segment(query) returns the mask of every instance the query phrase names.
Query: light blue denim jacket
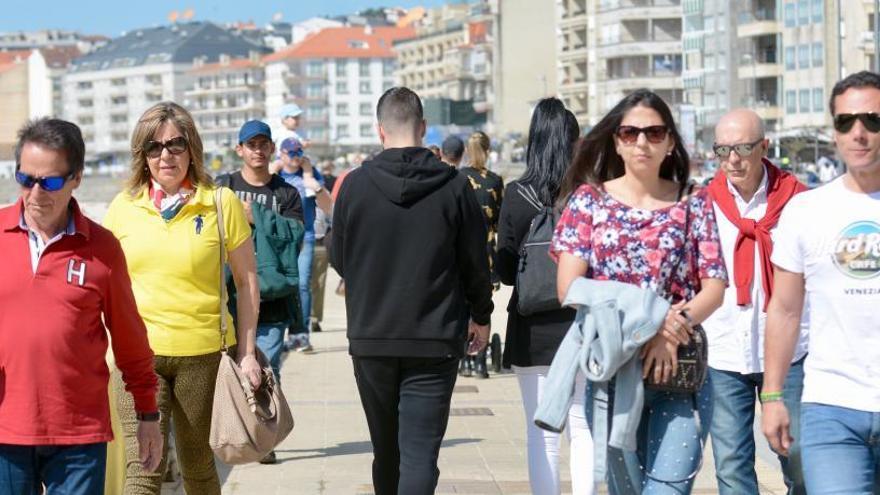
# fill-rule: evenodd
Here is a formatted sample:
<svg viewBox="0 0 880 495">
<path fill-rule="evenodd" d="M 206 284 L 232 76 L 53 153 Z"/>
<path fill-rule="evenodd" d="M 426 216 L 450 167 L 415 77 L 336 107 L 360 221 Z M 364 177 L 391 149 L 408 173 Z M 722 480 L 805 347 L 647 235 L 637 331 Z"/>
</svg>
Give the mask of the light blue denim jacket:
<svg viewBox="0 0 880 495">
<path fill-rule="evenodd" d="M 636 437 L 644 402 L 641 363 L 638 353 L 641 347 L 656 334 L 670 307 L 669 303 L 653 291 L 629 284 L 612 281 L 599 281 L 580 277 L 571 284 L 563 304 L 577 309 L 576 318 L 556 353 L 547 376 L 546 388 L 533 419 L 539 427 L 554 431 L 562 431 L 571 403 L 578 366 L 589 381 L 597 383 L 592 388 L 593 420 L 592 426 L 595 450 L 595 470 L 597 479 L 604 479 L 607 446 L 632 451 L 636 451 Z M 610 435 L 607 431 L 608 397 L 608 384 L 613 378 L 616 382 Z"/>
</svg>

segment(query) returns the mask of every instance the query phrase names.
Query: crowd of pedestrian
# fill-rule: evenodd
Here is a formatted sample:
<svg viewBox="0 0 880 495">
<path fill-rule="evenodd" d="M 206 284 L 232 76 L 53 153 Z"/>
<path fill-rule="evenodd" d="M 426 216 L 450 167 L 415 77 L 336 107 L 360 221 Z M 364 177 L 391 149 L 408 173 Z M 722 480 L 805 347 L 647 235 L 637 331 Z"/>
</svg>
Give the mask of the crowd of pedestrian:
<svg viewBox="0 0 880 495">
<path fill-rule="evenodd" d="M 458 375 L 488 378 L 487 354 L 494 293 L 502 283 L 512 286 L 502 360 L 515 373 L 521 394 L 531 493 L 560 495 L 560 451 L 563 434 L 569 438 L 572 493 L 592 495 L 605 483 L 610 493 L 690 494 L 710 437 L 719 494 L 759 494 L 755 465 L 756 406 L 761 408 L 760 429 L 777 455 L 789 494 L 880 494 L 880 274 L 880 75 L 861 71 L 836 83 L 829 102 L 836 146 L 846 172 L 812 191 L 767 159 L 769 144 L 762 119 L 751 109 L 733 109 L 718 120 L 713 149 L 720 168 L 706 187 L 694 183 L 687 151 L 668 105 L 650 89 L 630 93 L 582 137 L 576 117 L 556 98 L 542 99 L 532 111 L 523 175 L 506 183 L 491 169 L 491 137 L 478 130 L 465 139 L 451 135 L 433 150 L 423 145 L 427 125 L 420 97 L 406 87 L 389 88 L 377 102 L 376 119 L 381 151 L 338 176 L 308 158 L 309 141 L 298 132 L 302 111 L 295 103 L 283 107 L 280 134 L 263 121 L 247 121 L 238 133 L 239 170 L 213 178 L 205 171 L 200 133 L 187 109 L 168 101 L 144 111 L 132 133 L 130 177 L 99 225 L 82 215 L 73 193 L 83 179 L 85 144 L 75 123 L 43 117 L 21 127 L 15 152 L 19 201 L 0 212 L 0 494 L 103 494 L 112 407 L 118 413 L 125 446 L 125 494 L 160 494 L 172 434 L 184 487 L 189 494 L 221 493 L 211 440 L 214 389 L 223 352 L 234 357 L 246 390 L 280 384 L 283 352 L 311 353 L 313 332 L 320 332 L 328 264 L 343 278 L 350 355 L 373 449 L 372 477 L 375 494 L 433 494 L 440 475 L 438 459 Z M 275 464 L 275 452 L 261 451 L 262 463 Z M 116 366 L 104 360 L 111 345 Z"/>
</svg>

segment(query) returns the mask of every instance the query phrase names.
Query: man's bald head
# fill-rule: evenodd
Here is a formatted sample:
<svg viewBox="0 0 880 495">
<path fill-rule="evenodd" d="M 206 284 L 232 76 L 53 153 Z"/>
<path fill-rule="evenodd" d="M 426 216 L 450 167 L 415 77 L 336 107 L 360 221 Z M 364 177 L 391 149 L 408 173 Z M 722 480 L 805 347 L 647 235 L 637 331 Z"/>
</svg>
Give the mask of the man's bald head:
<svg viewBox="0 0 880 495">
<path fill-rule="evenodd" d="M 765 130 L 762 119 L 753 111 L 748 109 L 736 109 L 722 116 L 715 128 L 715 151 L 718 156 L 720 168 L 727 178 L 730 184 L 738 190 L 745 200 L 749 201 L 761 183 L 764 173 L 762 159 L 766 156 L 769 146 L 764 134 Z"/>
<path fill-rule="evenodd" d="M 763 121 L 753 110 L 741 108 L 733 110 L 722 116 L 715 128 L 716 142 L 720 144 L 736 144 L 743 141 L 730 142 L 718 138 L 719 134 L 726 139 L 730 135 L 737 135 L 739 139 L 743 139 L 750 142 L 760 139 L 765 136 L 765 129 Z"/>
</svg>

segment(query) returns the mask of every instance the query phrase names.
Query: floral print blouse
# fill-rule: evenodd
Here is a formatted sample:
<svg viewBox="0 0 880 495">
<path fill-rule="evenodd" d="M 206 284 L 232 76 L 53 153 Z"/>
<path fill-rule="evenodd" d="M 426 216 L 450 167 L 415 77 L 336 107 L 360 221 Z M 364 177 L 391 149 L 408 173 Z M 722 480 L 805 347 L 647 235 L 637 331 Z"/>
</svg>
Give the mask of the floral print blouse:
<svg viewBox="0 0 880 495">
<path fill-rule="evenodd" d="M 599 280 L 613 280 L 631 284 L 654 291 L 673 303 L 683 300 L 690 300 L 699 291 L 701 279 L 713 278 L 727 281 L 728 277 L 721 252 L 719 235 L 712 205 L 706 190 L 697 191 L 688 198 L 667 207 L 654 210 L 639 209 L 625 205 L 594 186 L 585 183 L 573 194 L 557 224 L 550 250 L 554 258 L 564 251 L 588 262 L 587 277 Z M 685 243 L 685 219 L 689 218 L 688 239 Z"/>
</svg>

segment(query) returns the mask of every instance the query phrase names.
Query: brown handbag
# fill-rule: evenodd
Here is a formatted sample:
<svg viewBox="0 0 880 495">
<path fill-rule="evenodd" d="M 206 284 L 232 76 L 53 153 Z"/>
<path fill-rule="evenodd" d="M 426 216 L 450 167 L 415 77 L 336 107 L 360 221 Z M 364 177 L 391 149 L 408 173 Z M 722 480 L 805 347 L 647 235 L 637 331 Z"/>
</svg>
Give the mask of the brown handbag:
<svg viewBox="0 0 880 495">
<path fill-rule="evenodd" d="M 216 455 L 226 464 L 241 464 L 259 461 L 289 435 L 293 428 L 294 422 L 289 405 L 266 358 L 260 350 L 256 348 L 256 356 L 262 370 L 262 382 L 259 388 L 254 389 L 233 358 L 229 355 L 226 337 L 227 331 L 226 285 L 223 270 L 226 260 L 224 223 L 220 197 L 222 188 L 217 188 L 215 195 L 218 229 L 220 235 L 221 277 L 220 331 L 222 352 L 215 386 L 209 443 Z"/>
</svg>

